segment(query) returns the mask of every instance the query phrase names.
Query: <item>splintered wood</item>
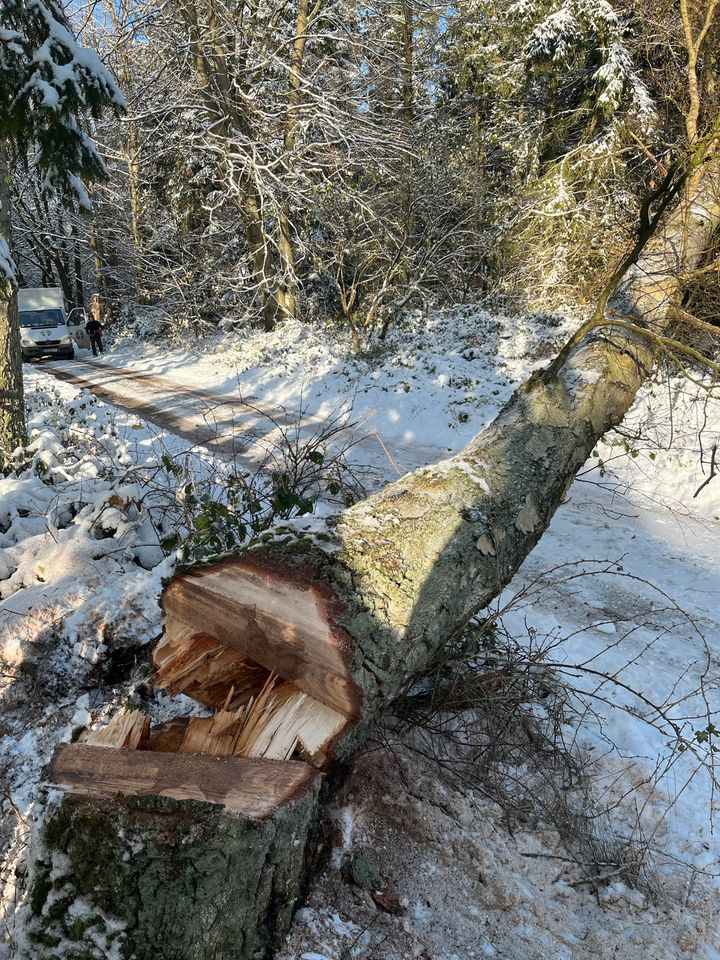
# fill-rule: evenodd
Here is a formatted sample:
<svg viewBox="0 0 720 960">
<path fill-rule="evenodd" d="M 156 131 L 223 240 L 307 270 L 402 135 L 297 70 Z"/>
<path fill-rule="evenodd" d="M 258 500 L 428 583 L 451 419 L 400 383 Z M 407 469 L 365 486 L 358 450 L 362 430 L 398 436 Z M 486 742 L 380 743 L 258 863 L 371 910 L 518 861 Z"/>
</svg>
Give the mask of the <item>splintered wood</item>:
<svg viewBox="0 0 720 960">
<path fill-rule="evenodd" d="M 158 670 L 154 682 L 156 686 L 167 691 L 171 697 L 184 694 L 211 708 L 217 708 L 225 703 L 228 688 L 234 688 L 236 704 L 249 700 L 263 687 L 269 676 L 269 671 L 246 658 L 237 651 L 225 647 L 209 634 L 194 632 L 190 627 L 178 626 L 170 622 L 166 626 L 165 633 L 152 658 Z"/>
<path fill-rule="evenodd" d="M 297 752 L 302 758 L 319 766 L 326 760 L 323 748 L 344 725 L 345 719 L 330 708 L 320 703 L 291 684 L 283 682 L 271 675 L 257 697 L 233 710 L 234 690 L 229 691 L 225 708 L 208 718 L 191 717 L 179 748 L 180 752 L 195 752 L 216 755 L 288 760 Z"/>
<path fill-rule="evenodd" d="M 326 759 L 326 748 L 347 722 L 343 715 L 232 650 L 227 650 L 208 634 L 196 633 L 187 628 L 168 628 L 154 655 L 158 670 L 154 684 L 172 695 L 186 694 L 204 705 L 219 708 L 211 717 L 190 717 L 151 732 L 149 717 L 136 710 L 119 712 L 106 726 L 86 733 L 81 739 L 90 745 L 132 749 L 145 749 L 226 756 L 288 760 L 296 754 L 316 766 L 322 766 Z"/>
<path fill-rule="evenodd" d="M 150 717 L 138 710 L 125 710 L 115 715 L 106 726 L 86 732 L 80 737 L 81 741 L 91 745 L 137 750 L 147 748 L 150 734 Z"/>
<path fill-rule="evenodd" d="M 308 782 L 329 762 L 333 744 L 357 715 L 359 699 L 344 662 L 344 654 L 324 619 L 323 598 L 308 585 L 277 583 L 253 570 L 246 576 L 239 565 L 232 563 L 176 578 L 164 592 L 164 633 L 153 654 L 156 687 L 175 697 L 183 694 L 213 712 L 208 716 L 185 716 L 151 726 L 150 717 L 137 710 L 121 710 L 103 727 L 85 733 L 79 743 L 64 746 L 49 774 L 69 792 L 117 792 L 127 795 L 158 795 L 188 799 L 206 799 L 258 817 L 287 790 Z M 272 774 L 273 763 L 295 767 L 294 774 Z M 240 775 L 251 780 L 235 785 L 231 779 Z M 227 761 L 227 766 L 207 766 L 211 760 Z M 267 789 L 271 795 L 258 798 Z"/>
<path fill-rule="evenodd" d="M 154 659 L 159 668 L 155 683 L 173 695 L 184 693 L 203 703 L 220 708 L 212 717 L 191 717 L 177 750 L 188 752 L 288 760 L 296 753 L 316 765 L 322 765 L 326 758 L 324 749 L 345 724 L 346 718 L 333 709 L 233 651 L 228 651 L 210 636 L 173 628 L 166 631 L 166 638 L 156 652 Z"/>
</svg>

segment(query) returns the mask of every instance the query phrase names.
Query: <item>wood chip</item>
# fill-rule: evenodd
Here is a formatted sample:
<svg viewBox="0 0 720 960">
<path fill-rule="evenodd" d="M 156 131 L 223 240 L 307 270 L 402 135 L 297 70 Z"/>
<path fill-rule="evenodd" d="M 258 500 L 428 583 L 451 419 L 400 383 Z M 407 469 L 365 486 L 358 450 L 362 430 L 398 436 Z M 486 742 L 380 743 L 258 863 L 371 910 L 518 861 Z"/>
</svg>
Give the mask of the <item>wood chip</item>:
<svg viewBox="0 0 720 960">
<path fill-rule="evenodd" d="M 139 710 L 123 710 L 113 716 L 106 726 L 87 731 L 80 737 L 80 741 L 97 746 L 112 747 L 120 749 L 143 750 L 148 748 L 150 732 L 150 717 Z"/>
</svg>

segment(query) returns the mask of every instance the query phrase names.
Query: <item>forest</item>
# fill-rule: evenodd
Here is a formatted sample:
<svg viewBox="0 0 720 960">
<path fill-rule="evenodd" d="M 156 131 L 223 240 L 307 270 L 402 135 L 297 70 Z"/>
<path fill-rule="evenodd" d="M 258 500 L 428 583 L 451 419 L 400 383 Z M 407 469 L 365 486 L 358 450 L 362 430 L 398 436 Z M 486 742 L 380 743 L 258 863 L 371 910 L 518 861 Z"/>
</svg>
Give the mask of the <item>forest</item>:
<svg viewBox="0 0 720 960">
<path fill-rule="evenodd" d="M 720 680 L 720 0 L 380 0 L 0 0 L 0 960 L 456 960 L 497 958 L 712 960 L 718 956 Z"/>
</svg>

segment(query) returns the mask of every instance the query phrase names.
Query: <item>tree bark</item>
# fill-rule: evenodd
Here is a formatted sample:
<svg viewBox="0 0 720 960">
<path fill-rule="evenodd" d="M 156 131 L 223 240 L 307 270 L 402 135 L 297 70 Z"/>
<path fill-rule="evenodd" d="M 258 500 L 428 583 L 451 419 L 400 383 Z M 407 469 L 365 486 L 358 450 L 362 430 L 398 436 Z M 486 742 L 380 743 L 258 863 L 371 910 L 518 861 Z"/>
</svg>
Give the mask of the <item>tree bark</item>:
<svg viewBox="0 0 720 960">
<path fill-rule="evenodd" d="M 73 239 L 73 253 L 74 271 L 75 287 L 74 306 L 85 312 L 84 280 L 83 277 L 82 252 L 76 220 L 74 221 L 72 229 Z"/>
<path fill-rule="evenodd" d="M 146 960 L 236 960 L 263 956 L 278 945 L 291 920 L 292 910 L 312 860 L 306 851 L 318 805 L 319 780 L 302 796 L 286 805 L 273 817 L 255 820 L 234 816 L 215 804 L 159 798 L 66 797 L 49 819 L 45 828 L 46 853 L 35 865 L 30 901 L 37 918 L 30 926 L 27 956 L 37 960 L 61 957 L 73 960 L 114 956 Z M 86 898 L 91 911 L 74 916 L 68 908 L 79 898 Z"/>
<path fill-rule="evenodd" d="M 140 149 L 138 143 L 137 132 L 134 124 L 131 120 L 128 127 L 128 140 L 124 155 L 125 164 L 127 168 L 133 245 L 136 256 L 140 254 L 142 247 L 142 232 L 141 228 L 142 214 L 142 208 L 140 196 Z"/>
<path fill-rule="evenodd" d="M 25 417 L 20 336 L 17 308 L 17 293 L 13 284 L 0 282 L 0 468 L 2 468 L 9 454 L 25 440 Z M 0 138 L 0 235 L 10 251 L 12 247 L 11 220 L 10 177 L 4 143 Z"/>
<path fill-rule="evenodd" d="M 294 39 L 290 57 L 290 72 L 288 90 L 287 110 L 283 140 L 284 158 L 283 168 L 286 192 L 290 190 L 290 181 L 294 163 L 293 153 L 295 149 L 300 119 L 300 110 L 302 95 L 303 67 L 308 27 L 319 11 L 322 0 L 318 0 L 311 14 L 310 7 L 310 0 L 298 0 L 298 7 Z M 295 289 L 295 254 L 291 216 L 290 200 L 284 199 L 278 217 L 278 248 L 284 274 L 284 307 L 287 314 L 293 317 L 297 315 L 297 299 Z"/>
<path fill-rule="evenodd" d="M 326 770 L 358 749 L 374 719 L 434 660 L 447 642 L 505 586 L 545 531 L 567 488 L 601 436 L 622 420 L 655 360 L 657 334 L 662 331 L 681 295 L 680 275 L 698 263 L 720 221 L 720 159 L 707 162 L 660 232 L 629 270 L 608 304 L 606 322 L 566 353 L 561 364 L 532 377 L 514 395 L 491 426 L 457 456 L 407 476 L 337 518 L 322 535 L 287 529 L 253 544 L 241 558 L 183 574 L 173 580 L 164 593 L 166 643 L 216 644 L 240 672 L 235 654 L 261 668 L 270 669 L 337 714 L 340 722 L 315 762 Z M 79 895 L 125 921 L 125 956 L 146 957 L 149 942 L 160 960 L 249 960 L 278 940 L 299 893 L 303 870 L 297 851 L 305 848 L 322 811 L 315 789 L 288 797 L 287 803 L 265 817 L 262 836 L 274 838 L 253 848 L 244 846 L 258 824 L 225 808 L 216 813 L 183 799 L 170 812 L 136 796 L 155 785 L 128 788 L 124 800 L 107 801 L 107 781 L 97 778 L 94 799 L 66 798 L 51 819 L 46 834 L 46 877 L 63 865 L 71 899 Z M 240 892 L 214 910 L 205 954 L 198 954 L 196 944 L 208 907 L 208 889 L 225 891 L 236 886 Z M 85 753 L 66 746 L 56 781 L 87 791 L 87 779 L 72 779 Z M 280 897 L 248 890 L 248 875 L 262 877 L 269 861 L 284 879 Z M 37 936 L 53 935 L 53 905 L 36 894 Z M 197 816 L 199 834 L 187 857 L 172 830 Z M 232 858 L 218 866 L 218 842 L 226 833 L 232 837 Z M 113 853 L 110 859 L 96 853 L 98 835 Z M 637 325 L 632 329 L 612 325 L 629 319 Z M 291 835 L 283 824 L 286 816 L 294 818 Z M 172 930 L 180 916 L 182 941 Z M 119 851 L 142 851 L 129 859 Z"/>
<path fill-rule="evenodd" d="M 93 191 L 93 209 L 89 226 L 89 241 L 93 259 L 95 288 L 102 309 L 106 308 L 107 297 L 106 269 L 104 259 L 104 245 L 100 230 L 100 200 L 99 191 Z"/>
<path fill-rule="evenodd" d="M 412 0 L 402 0 L 402 37 L 403 59 L 402 79 L 403 117 L 405 123 L 409 125 L 413 123 L 415 112 L 414 93 L 414 12 Z"/>
</svg>

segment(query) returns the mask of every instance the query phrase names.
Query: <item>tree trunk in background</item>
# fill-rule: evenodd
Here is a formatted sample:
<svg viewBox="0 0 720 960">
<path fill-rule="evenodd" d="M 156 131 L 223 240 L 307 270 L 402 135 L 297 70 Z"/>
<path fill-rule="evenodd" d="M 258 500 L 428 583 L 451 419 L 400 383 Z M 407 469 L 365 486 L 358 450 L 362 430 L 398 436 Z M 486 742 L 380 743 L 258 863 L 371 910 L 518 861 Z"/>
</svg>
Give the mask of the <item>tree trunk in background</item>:
<svg viewBox="0 0 720 960">
<path fill-rule="evenodd" d="M 245 236 L 252 262 L 255 286 L 260 296 L 262 307 L 263 326 L 268 331 L 272 330 L 278 320 L 285 314 L 284 299 L 278 283 L 276 267 L 270 244 L 270 238 L 265 234 L 262 212 L 262 198 L 249 177 L 245 175 L 236 179 L 235 188 L 240 197 L 240 205 L 244 215 Z"/>
<path fill-rule="evenodd" d="M 40 227 L 34 232 L 30 242 L 35 250 L 37 259 L 37 263 L 40 269 L 42 278 L 42 286 L 55 286 L 52 255 L 52 243 Z M 49 221 L 49 212 L 37 187 L 33 192 L 33 204 L 35 212 L 35 222 L 39 225 L 46 225 Z"/>
<path fill-rule="evenodd" d="M 402 7 L 402 36 L 403 58 L 402 83 L 403 97 L 403 118 L 406 124 L 411 125 L 415 116 L 414 97 L 414 13 L 412 0 L 403 0 Z"/>
<path fill-rule="evenodd" d="M 413 0 L 402 0 L 402 41 L 403 55 L 402 78 L 402 115 L 410 143 L 414 144 L 415 103 L 414 98 L 414 73 L 415 45 Z M 406 241 L 411 250 L 415 245 L 415 218 L 413 206 L 417 189 L 418 163 L 409 157 L 407 164 L 407 180 L 404 193 L 404 214 Z M 384 328 L 381 339 L 385 339 L 388 328 Z"/>
<path fill-rule="evenodd" d="M 655 360 L 654 342 L 635 331 L 607 326 L 589 333 L 556 367 L 532 377 L 517 391 L 492 424 L 457 456 L 409 475 L 336 518 L 324 535 L 285 530 L 251 546 L 240 558 L 176 577 L 164 593 L 165 614 L 185 621 L 192 638 L 214 629 L 217 640 L 295 684 L 301 691 L 339 710 L 341 724 L 321 764 L 323 770 L 357 750 L 373 721 L 509 581 L 545 531 L 571 482 L 599 439 L 622 420 Z M 127 923 L 125 949 L 143 960 L 250 960 L 281 939 L 309 862 L 297 853 L 313 846 L 310 837 L 323 809 L 309 786 L 289 793 L 280 809 L 265 809 L 257 817 L 187 800 L 151 800 L 126 793 L 125 800 L 68 796 L 55 811 L 46 830 L 46 855 L 33 892 L 39 936 L 68 937 L 48 902 L 50 877 L 62 877 L 62 891 L 98 904 Z M 665 327 L 682 293 L 679 275 L 696 266 L 720 222 L 720 160 L 708 162 L 663 228 L 628 272 L 609 303 L 607 321 L 620 314 L 657 333 Z M 85 773 L 75 780 L 75 792 L 104 789 Z M 177 824 L 198 823 L 196 834 L 187 825 L 188 853 L 174 834 Z M 70 784 L 76 774 L 60 762 L 55 782 Z M 141 783 L 141 793 L 159 793 L 161 778 Z M 185 752 L 182 761 L 186 785 L 193 756 Z M 288 762 L 264 760 L 283 775 Z M 231 848 L 217 840 L 232 831 Z M 279 842 L 255 842 L 258 832 Z M 269 870 L 281 883 L 264 882 Z M 203 797 L 203 777 L 193 787 Z M 284 824 L 290 817 L 292 841 Z"/>
<path fill-rule="evenodd" d="M 128 142 L 124 158 L 127 167 L 133 244 L 136 255 L 140 252 L 142 247 L 142 208 L 140 194 L 140 165 L 139 161 L 140 151 L 138 143 L 137 131 L 133 122 L 128 122 Z"/>
<path fill-rule="evenodd" d="M 70 268 L 70 259 L 67 247 L 65 241 L 60 241 L 57 237 L 54 239 L 48 238 L 53 250 L 53 257 L 55 265 L 55 269 L 60 286 L 62 290 L 65 303 L 69 305 L 73 303 L 73 289 L 71 281 Z M 62 229 L 58 227 L 58 238 Z"/>
<path fill-rule="evenodd" d="M 294 164 L 293 154 L 295 149 L 300 118 L 300 108 L 302 96 L 303 66 L 308 27 L 310 22 L 310 0 L 299 0 L 294 41 L 290 58 L 290 71 L 287 110 L 284 134 L 284 169 L 285 189 L 289 191 L 291 174 Z M 290 202 L 286 200 L 283 204 L 279 217 L 278 247 L 283 267 L 284 279 L 284 306 L 288 315 L 294 317 L 297 313 L 297 301 L 295 289 L 295 256 L 292 230 Z M 312 16 L 317 14 L 322 0 L 318 0 Z"/>
<path fill-rule="evenodd" d="M 74 269 L 75 289 L 74 306 L 85 312 L 84 282 L 82 269 L 82 250 L 78 234 L 77 224 L 73 222 L 72 233 L 73 231 L 73 247 Z"/>
<path fill-rule="evenodd" d="M 103 242 L 98 230 L 99 197 L 97 195 L 92 197 L 93 201 L 93 210 L 89 227 L 89 240 L 93 255 L 96 292 L 102 308 L 104 309 L 106 300 L 106 292 L 105 275 L 103 257 Z"/>
<path fill-rule="evenodd" d="M 266 330 L 272 330 L 278 319 L 292 314 L 284 281 L 279 279 L 272 239 L 266 226 L 266 217 L 263 211 L 263 198 L 254 178 L 249 157 L 233 155 L 238 132 L 250 143 L 257 139 L 242 105 L 238 105 L 236 87 L 240 82 L 230 74 L 228 64 L 236 55 L 227 48 L 228 39 L 219 22 L 212 2 L 201 4 L 196 0 L 182 0 L 180 10 L 188 32 L 189 49 L 204 101 L 209 127 L 222 155 L 226 169 L 225 177 L 229 191 L 237 197 L 253 271 L 254 284 L 260 298 L 263 324 Z"/>
<path fill-rule="evenodd" d="M 17 310 L 17 296 L 15 288 L 9 284 L 0 285 L 0 468 L 2 468 L 6 456 L 25 440 L 25 418 L 20 337 Z M 0 236 L 11 250 L 10 178 L 4 144 L 0 139 Z"/>
</svg>

